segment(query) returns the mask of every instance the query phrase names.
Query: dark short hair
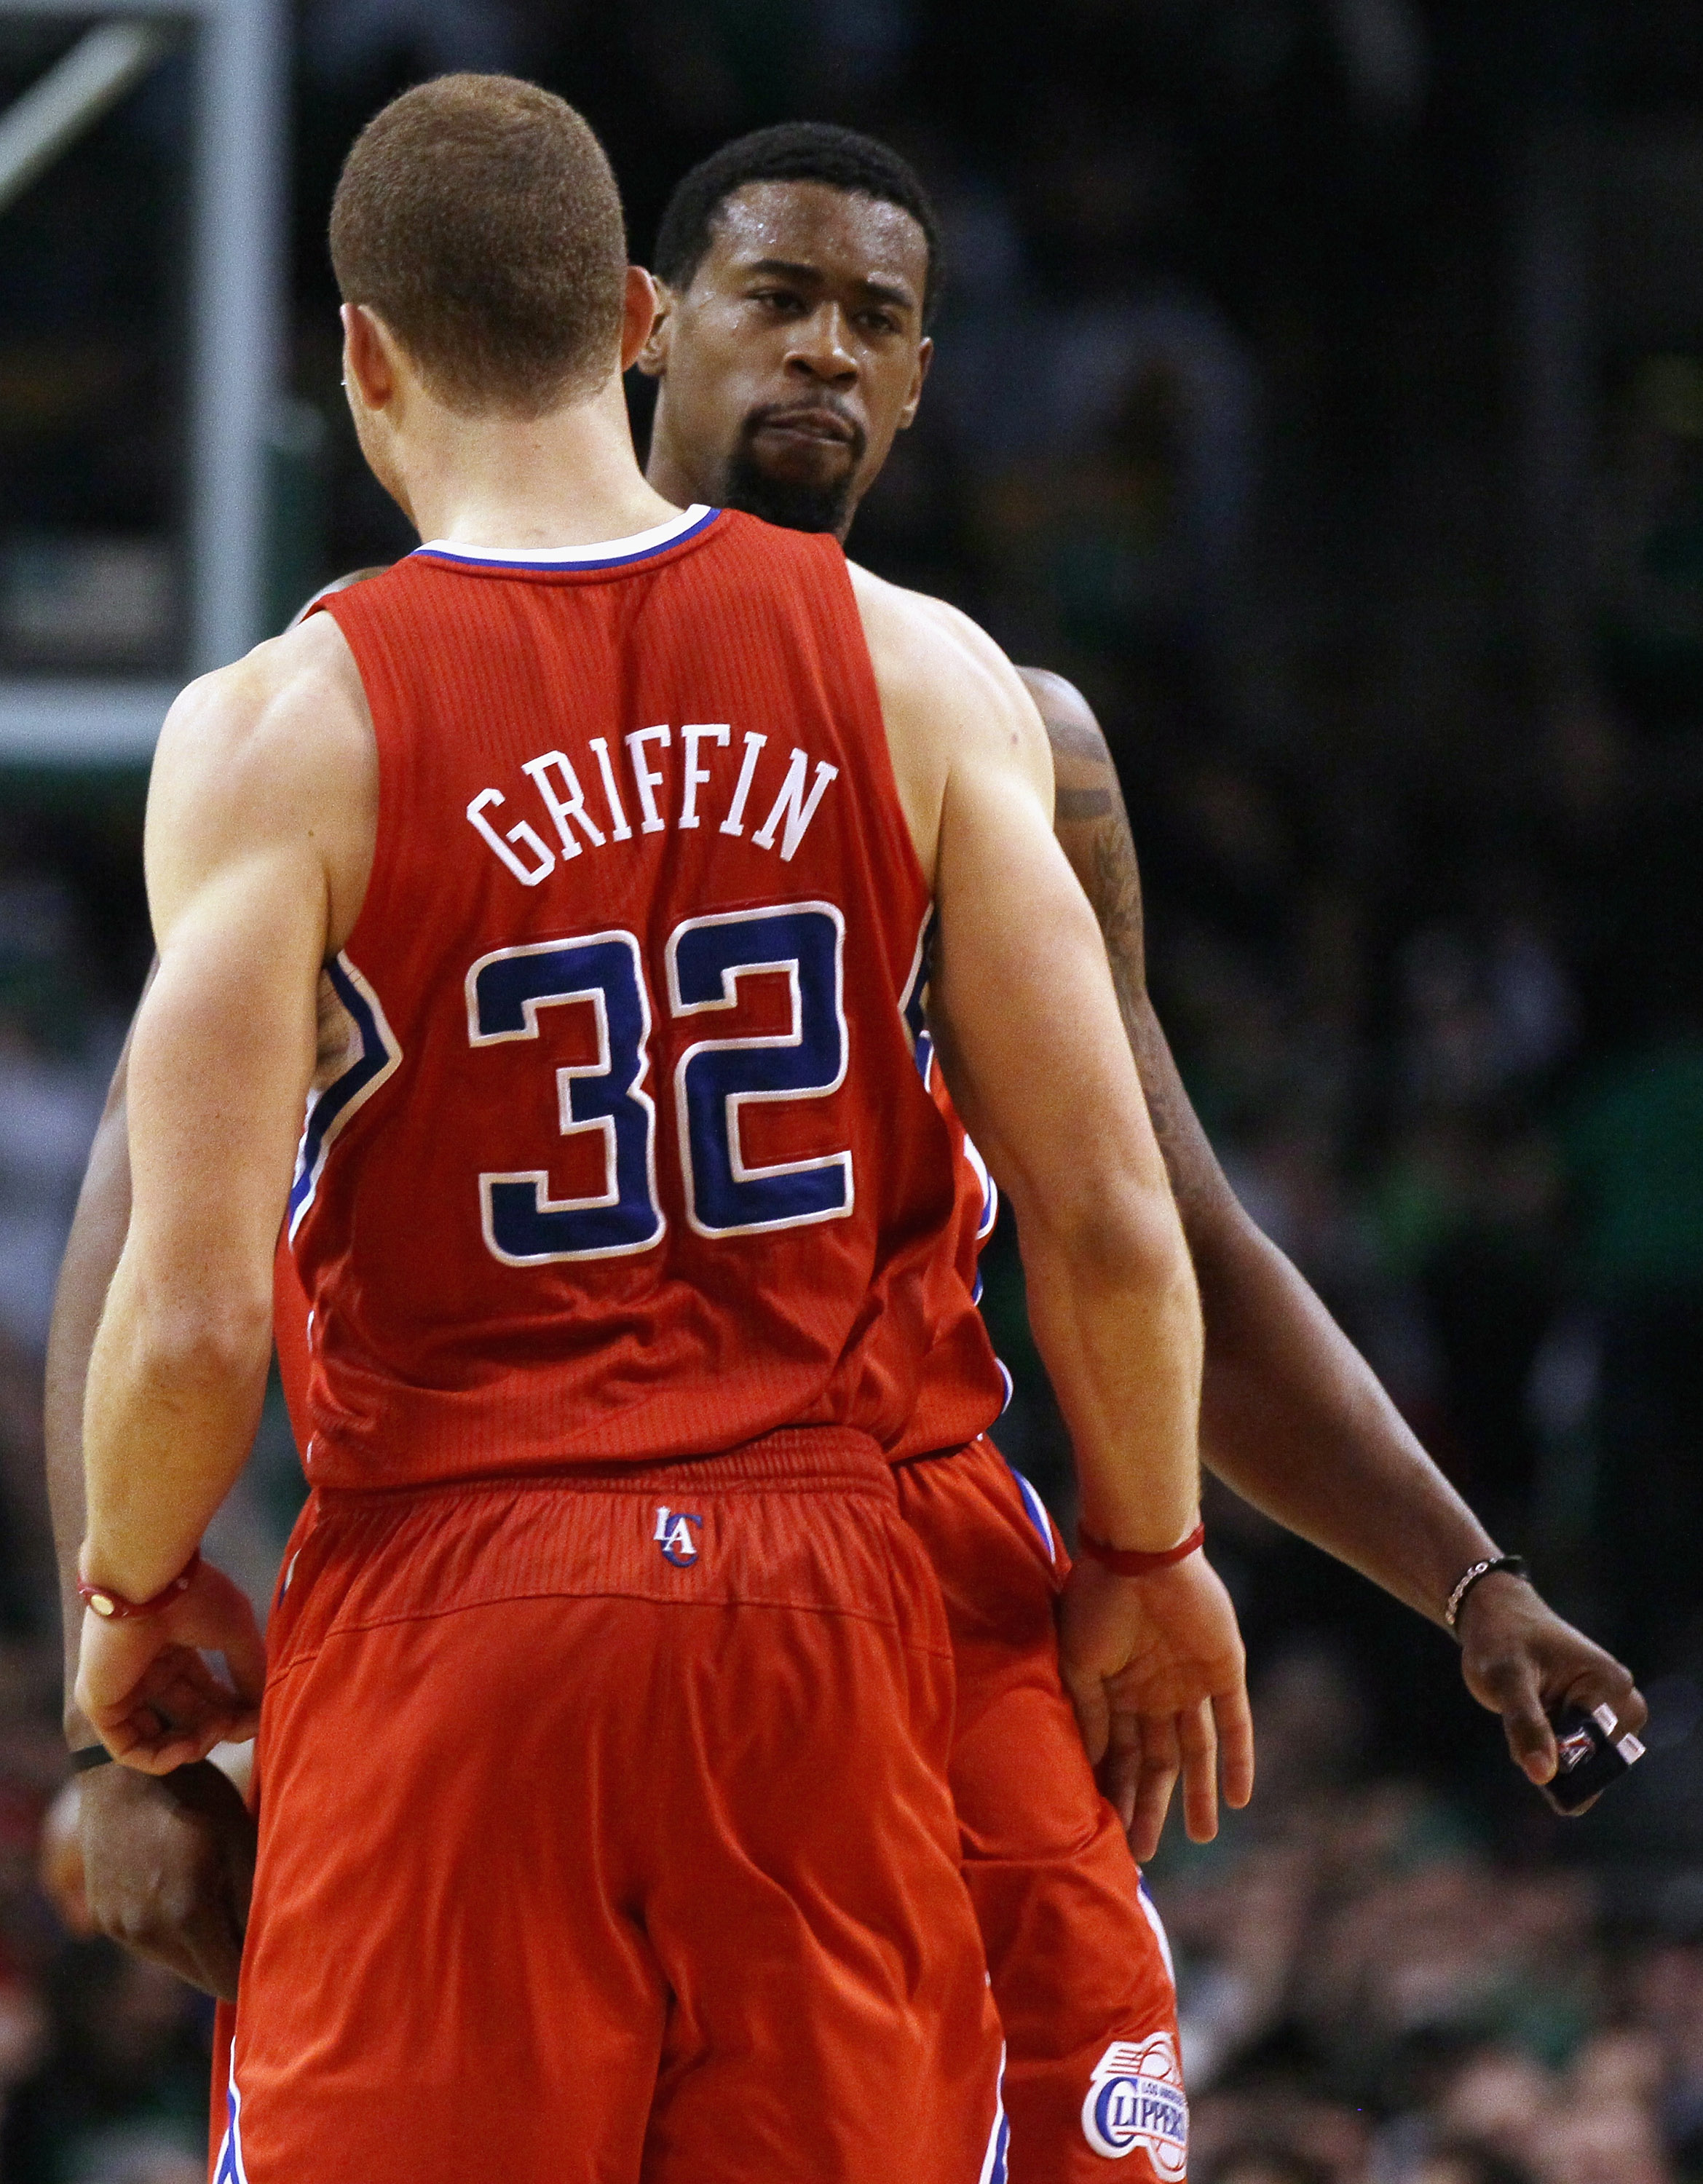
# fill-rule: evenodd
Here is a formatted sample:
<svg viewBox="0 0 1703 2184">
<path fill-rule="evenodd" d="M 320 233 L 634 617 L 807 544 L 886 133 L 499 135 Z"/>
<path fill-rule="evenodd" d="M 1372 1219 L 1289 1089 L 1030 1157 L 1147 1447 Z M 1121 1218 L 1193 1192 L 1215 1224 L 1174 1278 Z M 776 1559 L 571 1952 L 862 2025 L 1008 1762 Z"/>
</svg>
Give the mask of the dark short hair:
<svg viewBox="0 0 1703 2184">
<path fill-rule="evenodd" d="M 940 286 L 941 248 L 938 217 L 924 187 L 908 163 L 886 144 L 859 132 L 826 123 L 799 122 L 773 125 L 735 139 L 694 167 L 682 178 L 669 198 L 658 228 L 652 269 L 673 288 L 687 288 L 711 245 L 716 216 L 729 197 L 748 185 L 774 181 L 812 181 L 899 207 L 914 218 L 925 237 L 928 265 L 923 311 L 925 326 L 932 315 Z"/>
<path fill-rule="evenodd" d="M 583 119 L 562 100 L 529 83 L 500 75 L 444 75 L 402 93 L 368 123 L 347 155 L 329 222 L 331 254 L 343 299 L 370 306 L 394 332 L 435 393 L 455 409 L 536 415 L 600 383 L 616 365 L 623 316 L 627 250 L 620 197 L 604 150 Z"/>
</svg>

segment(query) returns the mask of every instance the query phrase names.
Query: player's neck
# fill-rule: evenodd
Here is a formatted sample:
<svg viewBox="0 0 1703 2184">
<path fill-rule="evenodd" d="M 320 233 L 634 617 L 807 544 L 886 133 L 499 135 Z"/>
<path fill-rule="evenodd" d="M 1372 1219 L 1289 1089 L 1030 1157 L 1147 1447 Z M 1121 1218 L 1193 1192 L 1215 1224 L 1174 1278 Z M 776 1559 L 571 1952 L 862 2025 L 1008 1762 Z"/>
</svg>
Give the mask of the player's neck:
<svg viewBox="0 0 1703 2184">
<path fill-rule="evenodd" d="M 392 488 L 425 540 L 447 540 L 480 547 L 575 547 L 633 535 L 666 521 L 677 510 L 645 482 L 634 454 L 620 382 L 616 378 L 599 395 L 532 420 L 460 415 L 433 404 L 411 419 L 410 432 L 388 450 L 396 479 Z"/>
<path fill-rule="evenodd" d="M 681 507 L 702 502 L 718 505 L 724 497 L 723 487 L 701 475 L 706 466 L 691 460 L 690 452 L 678 445 L 669 427 L 666 406 L 659 397 L 645 471 L 646 481 L 664 499 Z"/>
</svg>

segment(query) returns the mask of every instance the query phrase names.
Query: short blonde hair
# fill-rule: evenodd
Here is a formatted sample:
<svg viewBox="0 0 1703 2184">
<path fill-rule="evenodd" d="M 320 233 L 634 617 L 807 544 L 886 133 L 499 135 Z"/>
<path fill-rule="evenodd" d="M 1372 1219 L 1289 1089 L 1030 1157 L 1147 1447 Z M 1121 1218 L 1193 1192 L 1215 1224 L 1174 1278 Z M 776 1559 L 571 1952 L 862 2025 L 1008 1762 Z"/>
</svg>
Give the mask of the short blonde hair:
<svg viewBox="0 0 1703 2184">
<path fill-rule="evenodd" d="M 346 159 L 331 210 L 330 250 L 343 299 L 371 307 L 395 335 L 434 393 L 455 410 L 536 416 L 603 383 L 618 363 L 627 254 L 622 203 L 610 164 L 595 134 L 577 110 L 534 85 L 505 76 L 461 74 L 421 84 L 392 101 L 363 129 Z"/>
</svg>

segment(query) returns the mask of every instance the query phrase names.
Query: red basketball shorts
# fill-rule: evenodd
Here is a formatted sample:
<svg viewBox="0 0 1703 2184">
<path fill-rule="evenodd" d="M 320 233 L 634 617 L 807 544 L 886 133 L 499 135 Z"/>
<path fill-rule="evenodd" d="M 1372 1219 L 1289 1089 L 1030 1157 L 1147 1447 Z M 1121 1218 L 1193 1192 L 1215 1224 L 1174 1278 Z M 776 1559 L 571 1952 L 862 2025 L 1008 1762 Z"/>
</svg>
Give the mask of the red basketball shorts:
<svg viewBox="0 0 1703 2184">
<path fill-rule="evenodd" d="M 953 1669 L 939 1591 L 878 1454 L 856 1435 L 783 1434 L 738 1455 L 638 1474 L 316 1496 L 273 1620 L 260 1746 L 260 1847 L 217 2176 L 257 2184 L 349 2178 L 382 2184 L 999 2184 L 1005 2176 L 999 2041 L 946 1780 L 952 1727 Z"/>
<path fill-rule="evenodd" d="M 1127 2159 L 1129 2176 L 1173 2184 L 1186 2174 L 1187 2123 L 1169 1948 L 1115 1815 L 1097 1789 L 1058 1670 L 1054 1607 L 1069 1563 L 1041 1502 L 985 1437 L 953 1456 L 914 1462 L 896 1471 L 901 1510 L 933 1563 L 945 1602 L 957 1673 L 958 1713 L 949 1774 L 965 1865 L 1007 2043 L 1005 2100 L 1010 2123 L 1010 2184 L 1069 2184 L 1107 2176 L 1107 2160 Z"/>
</svg>

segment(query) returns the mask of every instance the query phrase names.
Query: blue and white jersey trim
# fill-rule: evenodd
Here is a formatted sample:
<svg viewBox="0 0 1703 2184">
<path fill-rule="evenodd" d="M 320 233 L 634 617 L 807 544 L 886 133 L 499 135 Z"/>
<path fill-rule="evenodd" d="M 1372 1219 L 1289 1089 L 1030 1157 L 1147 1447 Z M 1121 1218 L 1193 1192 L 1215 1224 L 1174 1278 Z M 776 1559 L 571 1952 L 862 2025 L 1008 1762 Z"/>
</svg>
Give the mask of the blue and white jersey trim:
<svg viewBox="0 0 1703 2184">
<path fill-rule="evenodd" d="M 377 994 L 346 955 L 340 954 L 324 971 L 340 1015 L 338 1050 L 322 1064 L 308 1096 L 307 1110 L 288 1204 L 288 1234 L 292 1239 L 313 1200 L 330 1148 L 354 1114 L 389 1079 L 402 1059 L 401 1050 L 390 1029 Z M 327 1033 L 322 1011 L 321 1045 Z"/>
<path fill-rule="evenodd" d="M 1046 1550 L 1050 1562 L 1056 1562 L 1056 1546 L 1053 1527 L 1046 1506 L 1036 1489 L 1023 1474 L 1008 1463 L 1024 1503 L 1026 1513 Z M 1001 1361 L 997 1362 L 1009 1385 L 1009 1375 Z"/>
<path fill-rule="evenodd" d="M 1009 2138 L 1009 2121 L 1003 2105 L 1002 2092 L 1006 2054 L 1002 2046 L 996 2092 L 996 2112 L 992 2128 L 977 2184 L 1008 2184 L 1008 2159 Z"/>
<path fill-rule="evenodd" d="M 935 1055 L 932 1037 L 927 1028 L 924 1005 L 930 961 L 937 914 L 931 909 L 921 927 L 906 989 L 901 1001 L 901 1011 L 918 1071 L 925 1089 L 930 1089 Z M 984 1243 L 991 1234 L 997 1219 L 999 1200 L 997 1189 L 984 1159 L 966 1131 L 963 1142 L 963 1155 L 980 1183 L 983 1201 L 977 1228 L 977 1243 Z M 972 1302 L 980 1302 L 980 1275 Z"/>
<path fill-rule="evenodd" d="M 643 560 L 700 534 L 715 522 L 722 511 L 703 504 L 695 504 L 681 514 L 650 529 L 623 538 L 572 548 L 481 548 L 450 540 L 431 541 L 415 549 L 410 558 L 423 556 L 469 566 L 535 571 L 618 569 Z"/>
<path fill-rule="evenodd" d="M 980 1184 L 982 1194 L 982 1204 L 977 1228 L 978 1245 L 986 1242 L 997 1223 L 999 1206 L 997 1186 L 974 1141 L 966 1131 L 963 1142 L 963 1156 Z"/>
<path fill-rule="evenodd" d="M 924 1001 L 930 956 L 936 916 L 931 906 L 920 928 L 909 978 L 899 1006 L 917 1068 L 925 1089 L 930 1085 L 934 1057 L 933 1040 L 926 1027 Z"/>
<path fill-rule="evenodd" d="M 248 2184 L 240 2139 L 240 2094 L 235 2081 L 233 2070 L 228 2082 L 227 2097 L 227 2128 L 221 2146 L 213 2176 L 213 2184 Z"/>
<path fill-rule="evenodd" d="M 924 1001 L 929 967 L 937 915 L 931 908 L 920 928 L 908 980 L 899 1006 L 918 1071 L 925 1089 L 930 1089 L 935 1056 L 934 1043 L 927 1028 Z M 982 1201 L 975 1239 L 979 1248 L 991 1236 L 997 1220 L 1000 1201 L 997 1186 L 982 1156 L 966 1130 L 963 1140 L 963 1156 L 980 1184 Z M 1002 1360 L 996 1359 L 1005 1390 L 1000 1416 L 1009 1407 L 1014 1391 L 1012 1376 Z M 984 1286 L 978 1257 L 969 1300 L 973 1306 L 980 1306 Z M 1051 1552 L 1051 1532 L 1045 1535 Z"/>
<path fill-rule="evenodd" d="M 1142 1908 L 1154 1934 L 1174 1995 L 1175 1989 L 1175 1974 L 1173 1957 L 1167 1932 L 1143 1875 L 1138 1881 L 1138 1897 Z"/>
</svg>

